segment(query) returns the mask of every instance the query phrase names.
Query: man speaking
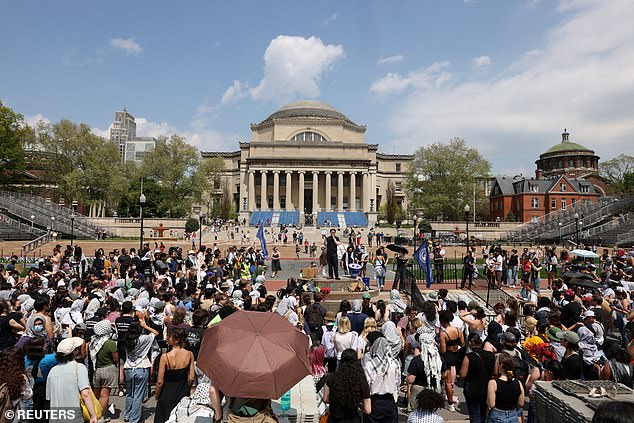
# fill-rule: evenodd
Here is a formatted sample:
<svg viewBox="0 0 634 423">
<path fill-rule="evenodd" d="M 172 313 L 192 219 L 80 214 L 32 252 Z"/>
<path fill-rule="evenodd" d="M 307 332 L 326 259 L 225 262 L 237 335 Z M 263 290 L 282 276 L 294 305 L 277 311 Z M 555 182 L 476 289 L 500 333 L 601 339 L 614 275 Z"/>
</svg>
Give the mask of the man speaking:
<svg viewBox="0 0 634 423">
<path fill-rule="evenodd" d="M 335 279 L 340 279 L 338 272 L 338 252 L 339 238 L 335 236 L 336 232 L 336 229 L 331 229 L 329 236 L 325 238 L 324 243 L 326 249 L 328 268 L 329 279 L 333 279 L 333 271 Z"/>
</svg>

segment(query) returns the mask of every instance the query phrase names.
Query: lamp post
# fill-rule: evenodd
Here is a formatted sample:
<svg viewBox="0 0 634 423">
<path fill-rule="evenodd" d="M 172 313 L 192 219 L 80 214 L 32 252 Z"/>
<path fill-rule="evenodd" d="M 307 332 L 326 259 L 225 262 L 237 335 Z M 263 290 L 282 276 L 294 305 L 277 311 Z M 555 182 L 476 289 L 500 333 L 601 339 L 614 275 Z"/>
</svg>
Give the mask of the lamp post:
<svg viewBox="0 0 634 423">
<path fill-rule="evenodd" d="M 70 242 L 71 240 L 71 246 L 73 246 L 74 234 L 74 225 L 75 215 L 74 211 L 73 211 L 70 216 L 71 222 L 71 237 Z"/>
<path fill-rule="evenodd" d="M 563 243 L 562 242 L 562 222 L 560 222 L 558 223 L 559 231 L 559 244 Z"/>
<path fill-rule="evenodd" d="M 468 254 L 470 250 L 470 246 L 469 244 L 470 240 L 469 235 L 469 217 L 470 207 L 467 203 L 464 208 L 465 215 L 466 229 L 466 240 L 467 254 Z"/>
<path fill-rule="evenodd" d="M 416 244 L 417 238 L 416 234 L 417 228 L 417 220 L 418 218 L 415 214 L 413 217 L 413 246 L 415 251 L 416 249 Z"/>
<path fill-rule="evenodd" d="M 34 228 L 34 222 L 35 216 L 33 215 L 30 216 L 31 220 L 31 232 L 33 232 Z"/>
<path fill-rule="evenodd" d="M 55 231 L 54 230 L 54 227 L 55 217 L 53 216 L 51 216 L 51 232 Z"/>
<path fill-rule="evenodd" d="M 575 239 L 578 246 L 579 243 L 579 214 L 577 213 L 574 214 L 575 222 Z"/>
<path fill-rule="evenodd" d="M 142 189 L 143 185 L 143 179 L 141 182 L 141 193 L 139 198 L 140 210 L 140 235 L 139 252 L 141 251 L 143 247 L 144 229 L 144 222 L 143 207 L 146 201 L 146 197 L 143 193 Z"/>
</svg>

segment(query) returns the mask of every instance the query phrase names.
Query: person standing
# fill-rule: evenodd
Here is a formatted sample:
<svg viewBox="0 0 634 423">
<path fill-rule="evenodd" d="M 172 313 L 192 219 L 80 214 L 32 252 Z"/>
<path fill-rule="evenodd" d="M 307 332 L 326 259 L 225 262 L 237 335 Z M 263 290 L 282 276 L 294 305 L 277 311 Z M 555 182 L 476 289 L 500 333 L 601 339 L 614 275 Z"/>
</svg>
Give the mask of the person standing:
<svg viewBox="0 0 634 423">
<path fill-rule="evenodd" d="M 357 351 L 353 349 L 345 349 L 341 355 L 341 362 L 337 371 L 329 376 L 324 391 L 323 400 L 330 405 L 329 410 L 328 423 L 361 423 L 361 419 L 359 415 L 359 406 L 365 414 L 371 414 L 371 409 L 370 388 L 365 376 L 364 371 L 359 362 L 357 355 Z"/>
<path fill-rule="evenodd" d="M 488 421 L 492 423 L 517 423 L 519 410 L 523 409 L 524 403 L 524 390 L 522 384 L 519 380 L 514 379 L 513 373 L 514 367 L 514 360 L 508 353 L 504 352 L 498 356 L 498 363 L 500 374 L 499 378 L 488 381 L 487 396 L 487 404 L 490 409 L 489 414 Z"/>
<path fill-rule="evenodd" d="M 435 283 L 443 283 L 444 279 L 444 261 L 445 251 L 440 243 L 434 248 L 433 256 L 434 268 L 435 273 L 434 278 Z"/>
<path fill-rule="evenodd" d="M 105 417 L 105 411 L 108 407 L 109 399 L 111 390 L 118 387 L 119 373 L 118 369 L 119 359 L 119 355 L 117 351 L 117 343 L 111 339 L 112 332 L 112 325 L 110 321 L 105 319 L 94 325 L 94 333 L 89 345 L 89 352 L 94 369 L 93 384 L 95 395 L 101 404 Z"/>
<path fill-rule="evenodd" d="M 466 284 L 467 280 L 469 281 L 468 288 L 470 289 L 472 285 L 473 281 L 473 274 L 475 269 L 474 266 L 474 261 L 473 256 L 471 251 L 467 251 L 469 252 L 464 256 L 463 261 L 463 272 L 461 284 L 461 289 L 464 289 Z"/>
<path fill-rule="evenodd" d="M 369 354 L 365 355 L 363 361 L 363 366 L 366 378 L 370 387 L 371 401 L 371 413 L 363 416 L 364 423 L 397 423 L 398 419 L 398 412 L 396 404 L 394 400 L 394 394 L 398 389 L 401 377 L 400 372 L 401 368 L 400 363 L 391 353 L 387 339 L 383 337 L 379 337 L 371 345 Z"/>
<path fill-rule="evenodd" d="M 337 249 L 340 244 L 339 238 L 336 235 L 336 230 L 331 228 L 330 232 L 330 236 L 326 237 L 324 241 L 324 244 L 326 248 L 326 253 L 328 269 L 328 275 L 329 279 L 332 279 L 334 274 L 335 279 L 339 280 L 338 261 L 338 256 Z"/>
<path fill-rule="evenodd" d="M 465 382 L 464 394 L 470 421 L 470 423 L 485 423 L 487 411 L 487 390 L 489 381 L 493 375 L 495 360 L 495 355 L 491 352 L 482 349 L 482 340 L 477 333 L 470 333 L 468 337 L 468 345 L 471 351 L 467 354 L 463 360 L 459 375 Z"/>
<path fill-rule="evenodd" d="M 274 278 L 276 277 L 278 273 L 281 269 L 280 260 L 280 254 L 276 245 L 273 249 L 271 264 L 272 273 L 271 277 Z"/>
<path fill-rule="evenodd" d="M 516 288 L 518 281 L 518 267 L 519 259 L 517 249 L 511 250 L 511 254 L 508 259 L 508 263 L 507 270 L 508 274 L 507 279 L 508 283 L 511 288 Z"/>
</svg>

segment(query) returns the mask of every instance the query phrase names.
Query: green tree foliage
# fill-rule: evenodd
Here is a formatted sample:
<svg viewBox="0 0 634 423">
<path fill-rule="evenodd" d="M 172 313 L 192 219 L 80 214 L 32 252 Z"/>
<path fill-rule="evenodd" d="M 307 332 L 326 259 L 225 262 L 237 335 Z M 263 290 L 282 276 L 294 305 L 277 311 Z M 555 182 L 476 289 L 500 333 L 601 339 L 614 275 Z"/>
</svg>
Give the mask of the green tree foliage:
<svg viewBox="0 0 634 423">
<path fill-rule="evenodd" d="M 0 184 L 5 185 L 14 182 L 18 179 L 18 172 L 24 168 L 24 153 L 22 145 L 22 141 L 29 135 L 29 130 L 25 126 L 23 116 L 5 105 L 0 100 Z"/>
<path fill-rule="evenodd" d="M 68 202 L 77 201 L 92 205 L 115 204 L 125 187 L 125 181 L 119 165 L 120 157 L 117 146 L 105 139 L 92 133 L 90 127 L 85 124 L 77 124 L 64 119 L 54 125 L 41 125 L 38 129 L 38 141 L 45 151 L 52 155 L 52 165 L 48 167 L 48 179 L 57 183 L 60 197 Z"/>
<path fill-rule="evenodd" d="M 220 200 L 220 218 L 225 220 L 230 218 L 231 213 L 232 209 L 233 201 L 228 181 L 224 181 L 222 185 L 222 196 Z"/>
<path fill-rule="evenodd" d="M 454 138 L 445 143 L 439 142 L 428 146 L 419 148 L 416 152 L 407 179 L 406 192 L 414 209 L 421 209 L 427 219 L 434 220 L 441 216 L 446 220 L 464 220 L 464 207 L 467 203 L 472 204 L 474 190 L 478 190 L 478 181 L 489 176 L 491 165 L 479 152 L 476 148 L 469 147 L 462 138 Z M 478 203 L 489 202 L 487 197 L 480 195 L 476 197 Z M 488 210 L 488 203 L 485 207 L 476 207 L 477 210 Z M 485 219 L 489 216 L 479 216 L 480 219 Z"/>
<path fill-rule="evenodd" d="M 162 139 L 158 140 L 154 149 L 145 155 L 140 169 L 141 177 L 154 180 L 160 187 L 161 194 L 157 201 L 157 217 L 183 217 L 190 214 L 192 202 L 196 199 L 200 199 L 206 186 L 205 176 L 201 171 L 201 160 L 198 150 L 185 142 L 184 138 L 173 134 L 169 139 Z"/>
<path fill-rule="evenodd" d="M 185 227 L 186 232 L 192 233 L 198 231 L 200 227 L 199 219 L 191 217 L 192 218 L 188 218 L 186 222 Z"/>
<path fill-rule="evenodd" d="M 613 159 L 602 162 L 599 167 L 600 174 L 609 181 L 612 187 L 616 193 L 624 193 L 634 191 L 634 157 L 626 154 L 621 154 Z"/>
</svg>

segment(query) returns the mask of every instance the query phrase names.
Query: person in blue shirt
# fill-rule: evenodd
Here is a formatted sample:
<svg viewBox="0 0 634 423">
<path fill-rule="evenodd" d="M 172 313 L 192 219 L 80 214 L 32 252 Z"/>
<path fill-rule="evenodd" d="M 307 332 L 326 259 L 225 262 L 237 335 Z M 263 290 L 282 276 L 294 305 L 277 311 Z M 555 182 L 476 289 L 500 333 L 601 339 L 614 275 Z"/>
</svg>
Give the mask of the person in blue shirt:
<svg viewBox="0 0 634 423">
<path fill-rule="evenodd" d="M 45 338 L 37 336 L 31 339 L 26 349 L 25 362 L 26 372 L 33 377 L 33 395 L 31 401 L 31 406 L 33 410 L 47 410 L 50 408 L 48 399 L 46 401 L 46 383 L 49 372 L 58 362 L 54 353 L 46 354 L 47 343 Z M 45 422 L 45 419 L 34 419 L 33 422 Z"/>
</svg>

